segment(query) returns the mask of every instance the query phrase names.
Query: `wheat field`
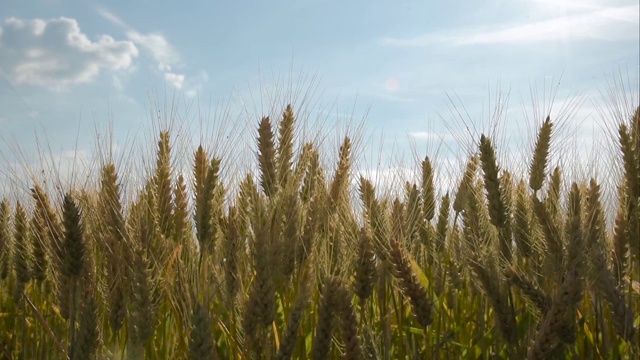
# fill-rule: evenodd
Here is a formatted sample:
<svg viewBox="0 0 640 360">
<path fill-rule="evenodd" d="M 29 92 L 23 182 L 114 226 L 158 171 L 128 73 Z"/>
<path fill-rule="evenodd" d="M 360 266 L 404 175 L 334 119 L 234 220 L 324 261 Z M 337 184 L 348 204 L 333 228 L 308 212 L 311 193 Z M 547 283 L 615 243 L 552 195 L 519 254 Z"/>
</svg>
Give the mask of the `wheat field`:
<svg viewBox="0 0 640 360">
<path fill-rule="evenodd" d="M 301 138 L 296 130 L 296 109 L 286 105 L 278 118 L 265 116 L 255 120 L 255 169 L 235 184 L 226 183 L 224 158 L 206 150 L 206 143 L 190 150 L 189 172 L 181 173 L 175 167 L 172 131 L 164 129 L 157 132 L 153 170 L 136 186 L 124 186 L 122 170 L 111 160 L 103 161 L 92 176 L 95 185 L 52 190 L 45 178 L 34 177 L 22 200 L 4 199 L 0 205 L 0 359 L 573 359 L 577 358 L 640 359 L 640 106 L 611 125 L 611 140 L 620 177 L 569 179 L 570 163 L 554 164 L 550 161 L 557 122 L 550 118 L 540 121 L 524 175 L 501 164 L 495 140 L 487 134 L 474 139 L 454 191 L 440 194 L 436 164 L 427 153 L 415 167 L 421 181 L 397 184 L 399 197 L 378 190 L 372 180 L 353 172 L 353 138 L 344 137 L 331 168 L 323 164 L 319 145 Z M 604 186 L 616 196 L 603 197 Z"/>
</svg>

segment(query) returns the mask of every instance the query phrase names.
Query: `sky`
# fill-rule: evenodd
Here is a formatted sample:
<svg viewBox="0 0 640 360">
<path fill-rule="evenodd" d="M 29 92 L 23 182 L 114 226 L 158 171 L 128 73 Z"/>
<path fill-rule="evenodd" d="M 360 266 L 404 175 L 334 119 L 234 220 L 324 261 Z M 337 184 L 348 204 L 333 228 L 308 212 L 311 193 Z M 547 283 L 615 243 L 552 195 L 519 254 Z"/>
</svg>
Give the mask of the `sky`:
<svg viewBox="0 0 640 360">
<path fill-rule="evenodd" d="M 276 116 L 285 102 L 292 101 L 301 108 L 301 122 L 312 123 L 339 135 L 326 135 L 335 154 L 341 138 L 350 129 L 365 134 L 355 144 L 365 157 L 357 166 L 362 170 L 394 176 L 407 170 L 401 163 L 448 149 L 462 137 L 490 130 L 491 119 L 502 118 L 502 138 L 507 141 L 535 128 L 546 114 L 559 119 L 563 117 L 587 140 L 613 120 L 602 116 L 612 86 L 638 105 L 640 9 L 637 0 L 459 0 L 432 2 L 411 0 L 293 1 L 188 1 L 182 2 L 135 0 L 124 1 L 0 0 L 0 192 L 8 193 L 25 167 L 36 173 L 50 160 L 58 171 L 66 172 L 82 158 L 91 159 L 107 142 L 122 162 L 145 151 L 152 155 L 155 132 L 169 125 L 181 139 L 180 153 L 187 159 L 201 140 L 212 152 L 229 156 L 232 162 L 240 159 L 233 151 L 251 151 L 250 139 L 262 114 Z M 516 151 L 526 154 L 525 146 L 516 144 Z M 446 153 L 441 158 L 461 159 Z M 386 167 L 376 163 L 396 163 Z"/>
</svg>

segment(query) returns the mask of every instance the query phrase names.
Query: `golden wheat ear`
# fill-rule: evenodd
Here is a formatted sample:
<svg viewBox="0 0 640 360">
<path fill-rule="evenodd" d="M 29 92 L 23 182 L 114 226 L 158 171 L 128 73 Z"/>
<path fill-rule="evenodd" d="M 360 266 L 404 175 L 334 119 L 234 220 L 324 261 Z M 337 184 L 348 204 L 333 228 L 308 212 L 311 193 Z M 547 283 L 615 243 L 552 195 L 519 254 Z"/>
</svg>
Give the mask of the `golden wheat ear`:
<svg viewBox="0 0 640 360">
<path fill-rule="evenodd" d="M 74 352 L 77 345 L 77 341 L 75 332 L 76 328 L 76 319 L 78 311 L 78 291 L 79 281 L 85 266 L 85 255 L 84 232 L 80 209 L 76 203 L 75 199 L 69 194 L 65 194 L 63 202 L 63 217 L 64 239 L 63 247 L 64 255 L 64 263 L 63 272 L 70 282 L 69 290 L 70 292 L 70 298 L 69 335 L 71 351 L 71 357 L 74 358 Z"/>
<path fill-rule="evenodd" d="M 64 270 L 67 275 L 73 278 L 78 278 L 81 274 L 83 269 L 85 252 L 84 237 L 84 231 L 82 223 L 80 210 L 74 199 L 71 195 L 67 194 L 64 198 L 63 205 L 64 248 Z"/>
<path fill-rule="evenodd" d="M 338 204 L 342 205 L 342 202 L 346 200 L 346 196 L 351 167 L 351 141 L 349 137 L 345 137 L 343 142 L 339 150 L 339 156 L 338 163 L 333 180 L 330 185 L 329 196 L 333 204 Z"/>
<path fill-rule="evenodd" d="M 339 307 L 339 298 L 338 294 L 340 286 L 339 280 L 334 277 L 328 277 L 322 286 L 321 291 L 321 297 L 318 306 L 318 318 L 315 329 L 312 348 L 313 359 L 327 359 L 329 355 L 333 335 Z"/>
<path fill-rule="evenodd" d="M 409 298 L 411 303 L 414 316 L 419 325 L 424 328 L 428 327 L 433 321 L 433 302 L 429 298 L 426 290 L 418 280 L 415 274 L 411 268 L 411 264 L 404 254 L 400 246 L 399 242 L 397 238 L 390 241 L 389 258 L 394 268 L 394 276 L 398 281 L 402 290 L 403 294 Z"/>
<path fill-rule="evenodd" d="M 185 245 L 191 240 L 190 233 L 191 228 L 190 215 L 187 191 L 187 188 L 184 177 L 181 173 L 177 179 L 173 197 L 174 199 L 174 211 L 172 219 L 173 223 L 172 227 L 173 229 L 173 238 L 176 243 Z"/>
<path fill-rule="evenodd" d="M 495 153 L 495 149 L 490 139 L 482 134 L 480 141 L 480 158 L 484 176 L 484 184 L 488 205 L 490 223 L 498 229 L 501 256 L 508 261 L 512 258 L 511 243 L 511 233 L 508 208 L 505 202 L 504 190 L 499 177 L 499 170 Z"/>
<path fill-rule="evenodd" d="M 101 169 L 101 185 L 98 196 L 98 212 L 100 216 L 101 232 L 100 231 L 101 242 L 105 249 L 106 261 L 105 271 L 108 275 L 107 294 L 108 320 L 114 333 L 118 334 L 125 322 L 127 304 L 126 293 L 127 276 L 129 259 L 127 250 L 129 241 L 128 229 L 126 227 L 121 199 L 120 186 L 114 163 L 107 163 Z"/>
<path fill-rule="evenodd" d="M 419 237 L 420 231 L 420 226 L 422 221 L 422 213 L 420 201 L 420 193 L 416 184 L 412 184 L 406 181 L 405 187 L 406 201 L 405 212 L 404 216 L 406 220 L 406 224 L 405 226 L 408 240 L 412 248 L 415 246 L 415 240 Z"/>
<path fill-rule="evenodd" d="M 422 169 L 422 182 L 421 186 L 422 194 L 422 209 L 425 220 L 430 223 L 435 216 L 435 209 L 436 203 L 435 196 L 435 190 L 434 175 L 433 166 L 428 156 L 422 161 L 421 167 Z"/>
<path fill-rule="evenodd" d="M 274 277 L 272 271 L 277 265 L 273 260 L 274 253 L 270 241 L 270 220 L 268 217 L 267 210 L 261 207 L 257 207 L 254 211 L 253 228 L 254 234 L 252 252 L 255 274 L 252 287 L 245 305 L 242 321 L 242 327 L 244 331 L 245 340 L 249 343 L 257 346 L 258 334 L 259 327 L 266 328 L 273 322 L 276 314 L 276 306 Z"/>
<path fill-rule="evenodd" d="M 629 239 L 636 239 L 640 238 L 640 167 L 640 154 L 640 149 L 635 149 L 632 136 L 626 124 L 622 123 L 619 128 L 619 141 L 621 150 L 624 169 L 624 174 L 625 198 L 627 207 L 626 212 L 627 231 L 629 232 Z M 629 241 L 630 250 L 636 259 L 640 259 L 640 246 L 637 241 Z"/>
<path fill-rule="evenodd" d="M 545 293 L 535 281 L 535 280 L 521 271 L 517 270 L 512 266 L 507 266 L 503 272 L 508 283 L 520 289 L 528 299 L 537 309 L 541 314 L 545 314 L 549 309 L 551 303 L 551 299 L 549 295 Z"/>
<path fill-rule="evenodd" d="M 101 345 L 101 337 L 99 317 L 99 304 L 97 299 L 95 274 L 91 271 L 86 271 L 82 279 L 82 286 L 80 290 L 79 301 L 79 315 L 78 334 L 76 338 L 76 347 L 73 353 L 72 359 L 84 359 L 91 360 L 96 359 L 99 348 Z"/>
<path fill-rule="evenodd" d="M 294 144 L 295 118 L 292 106 L 288 104 L 282 115 L 278 131 L 279 135 L 278 139 L 277 158 L 277 169 L 279 188 L 285 188 L 291 176 Z"/>
<path fill-rule="evenodd" d="M 480 142 L 481 165 L 484 173 L 484 185 L 488 202 L 490 220 L 493 225 L 499 228 L 505 227 L 506 219 L 506 211 L 501 193 L 499 178 L 499 170 L 495 153 L 495 150 L 490 139 L 482 134 Z"/>
<path fill-rule="evenodd" d="M 102 344 L 101 327 L 100 321 L 99 284 L 96 275 L 96 268 L 93 259 L 95 256 L 95 249 L 90 245 L 90 241 L 84 242 L 85 248 L 83 259 L 82 273 L 78 280 L 77 318 L 78 326 L 77 334 L 69 352 L 71 359 L 87 359 L 91 360 L 96 359 L 99 349 Z M 87 222 L 91 222 L 85 214 L 82 218 Z M 84 229 L 84 232 L 88 233 L 90 232 Z"/>
<path fill-rule="evenodd" d="M 624 296 L 616 285 L 616 279 L 608 263 L 605 246 L 606 242 L 606 225 L 603 208 L 600 199 L 600 186 L 592 179 L 590 183 L 587 208 L 587 218 L 588 222 L 586 228 L 589 253 L 591 261 L 591 278 L 595 279 L 594 284 L 597 289 L 604 297 L 609 304 L 611 309 L 614 326 L 619 336 L 627 341 L 632 342 L 635 338 L 635 334 L 637 330 L 634 326 L 634 318 L 631 307 L 628 306 Z"/>
<path fill-rule="evenodd" d="M 199 243 L 201 258 L 206 254 L 210 254 L 214 251 L 215 243 L 216 228 L 214 221 L 216 215 L 216 211 L 220 204 L 215 204 L 216 196 L 216 191 L 219 186 L 219 173 L 221 161 L 219 158 L 213 157 L 208 165 L 204 185 L 202 189 L 203 193 L 199 203 L 197 203 L 196 213 L 198 217 L 196 221 L 197 239 Z"/>
<path fill-rule="evenodd" d="M 274 135 L 269 117 L 263 117 L 259 124 L 257 141 L 258 143 L 258 160 L 259 162 L 261 186 L 264 193 L 270 198 L 275 194 L 278 188 L 278 183 L 276 163 L 276 151 L 274 143 Z"/>
<path fill-rule="evenodd" d="M 444 252 L 448 236 L 450 221 L 450 214 L 451 202 L 450 197 L 448 192 L 442 198 L 439 211 L 438 220 L 436 228 L 436 245 L 435 249 L 439 255 Z"/>
<path fill-rule="evenodd" d="M 484 195 L 482 194 L 483 182 L 478 180 L 475 184 L 469 184 L 466 204 L 462 213 L 463 235 L 464 240 L 462 248 L 462 254 L 467 260 L 468 265 L 479 289 L 485 294 L 495 314 L 496 328 L 509 345 L 517 345 L 520 339 L 520 335 L 517 330 L 515 314 L 510 299 L 510 293 L 508 287 L 504 283 L 499 268 L 501 258 L 497 255 L 496 240 L 497 233 L 490 222 L 489 210 L 485 205 Z"/>
<path fill-rule="evenodd" d="M 240 251 L 242 247 L 240 232 L 240 219 L 237 207 L 233 206 L 229 208 L 228 217 L 222 217 L 220 222 L 224 236 L 222 249 L 224 258 L 224 265 L 223 265 L 226 294 L 226 302 L 228 310 L 232 310 L 235 303 L 237 293 L 239 289 L 241 274 L 238 266 Z"/>
<path fill-rule="evenodd" d="M 548 260 L 551 266 L 551 272 L 558 278 L 562 276 L 563 266 L 565 259 L 563 240 L 561 233 L 551 215 L 549 214 L 548 207 L 533 194 L 531 198 L 535 215 L 538 223 L 542 230 L 544 237 L 544 244 L 546 248 L 545 256 Z"/>
<path fill-rule="evenodd" d="M 629 261 L 629 241 L 627 228 L 626 203 L 623 186 L 621 189 L 619 199 L 619 204 L 614 223 L 613 242 L 613 252 L 612 256 L 614 273 L 616 280 L 616 284 L 619 288 L 623 286 L 623 280 L 628 273 Z"/>
<path fill-rule="evenodd" d="M 477 169 L 479 161 L 479 157 L 477 155 L 473 155 L 467 163 L 464 173 L 458 187 L 454 200 L 452 208 L 456 214 L 456 217 L 463 211 L 466 205 L 467 197 L 471 186 L 475 181 Z"/>
<path fill-rule="evenodd" d="M 517 250 L 520 255 L 525 258 L 530 258 L 533 253 L 533 247 L 534 237 L 532 221 L 533 216 L 527 191 L 527 187 L 525 182 L 521 179 L 516 187 L 515 205 L 514 214 L 514 226 L 513 228 L 514 238 Z"/>
<path fill-rule="evenodd" d="M 488 260 L 493 255 L 487 255 L 484 258 L 470 261 L 469 264 L 482 290 L 484 291 L 495 314 L 497 329 L 504 339 L 511 345 L 517 345 L 520 340 L 520 335 L 518 331 L 516 319 L 509 298 L 510 294 L 504 284 L 500 279 L 500 273 L 494 260 Z"/>
<path fill-rule="evenodd" d="M 161 131 L 158 146 L 156 161 L 156 171 L 154 177 L 154 181 L 156 197 L 156 202 L 158 218 L 158 225 L 161 232 L 165 238 L 170 239 L 173 231 L 172 227 L 173 201 L 172 196 L 173 192 L 172 187 L 171 150 L 170 139 L 170 135 L 168 131 Z"/>
<path fill-rule="evenodd" d="M 546 171 L 550 146 L 551 134 L 553 125 L 548 116 L 539 130 L 539 131 L 535 146 L 534 155 L 530 167 L 529 185 L 532 190 L 537 193 L 542 187 L 546 175 Z"/>
<path fill-rule="evenodd" d="M 280 263 L 281 272 L 285 280 L 290 278 L 293 274 L 296 268 L 303 265 L 297 261 L 300 257 L 298 253 L 305 250 L 301 246 L 302 222 L 303 211 L 297 191 L 289 190 L 283 193 L 283 215 L 284 223 L 282 227 L 280 246 L 278 259 Z"/>
<path fill-rule="evenodd" d="M 27 214 L 23 206 L 19 200 L 16 204 L 13 222 L 14 231 L 13 234 L 15 248 L 13 256 L 13 266 L 16 278 L 16 282 L 14 294 L 14 301 L 19 304 L 22 300 L 22 292 L 27 283 L 31 280 L 31 263 L 30 248 L 28 240 L 28 225 Z"/>
<path fill-rule="evenodd" d="M 362 227 L 358 235 L 358 252 L 355 265 L 354 288 L 354 292 L 358 297 L 362 303 L 372 295 L 375 283 L 376 267 L 376 261 L 371 237 L 366 228 Z"/>
<path fill-rule="evenodd" d="M 56 238 L 52 233 L 57 230 L 50 228 L 48 219 L 49 215 L 48 211 L 52 211 L 48 196 L 40 186 L 36 184 L 31 190 L 31 194 L 35 204 L 33 215 L 29 224 L 30 226 L 34 261 L 34 266 L 33 273 L 35 280 L 41 283 L 45 280 L 49 269 L 55 271 L 59 268 L 57 258 L 60 251 L 55 249 L 59 246 L 59 237 Z"/>
<path fill-rule="evenodd" d="M 136 358 L 143 358 L 145 353 L 144 346 L 153 335 L 155 326 L 155 316 L 157 304 L 154 300 L 152 272 L 150 271 L 151 267 L 151 263 L 147 256 L 147 251 L 140 244 L 136 244 L 132 250 L 133 256 L 133 261 L 131 274 L 133 279 L 129 312 L 128 349 L 133 352 L 129 357 Z"/>
<path fill-rule="evenodd" d="M 343 341 L 345 345 L 345 359 L 351 360 L 362 359 L 363 355 L 360 336 L 359 336 L 357 327 L 358 323 L 352 302 L 352 293 L 343 286 L 341 286 L 336 294 L 338 311 L 340 318 L 339 326 Z"/>
<path fill-rule="evenodd" d="M 193 219 L 196 231 L 195 230 L 196 240 L 201 244 L 205 225 L 204 212 L 207 201 L 205 198 L 205 191 L 204 191 L 209 164 L 208 159 L 208 155 L 200 144 L 194 154 L 193 173 L 193 182 L 192 186 L 194 205 L 194 210 Z"/>
<path fill-rule="evenodd" d="M 300 196 L 304 204 L 309 204 L 313 195 L 317 193 L 317 188 L 322 185 L 324 180 L 321 177 L 322 173 L 319 153 L 313 146 L 309 145 L 304 147 L 309 150 L 306 151 L 307 163 L 303 171 L 301 166 L 299 172 L 304 173 L 302 181 L 302 186 L 300 192 Z M 298 165 L 302 166 L 302 161 Z"/>
<path fill-rule="evenodd" d="M 505 222 L 503 227 L 499 229 L 499 246 L 501 255 L 504 260 L 508 261 L 512 260 L 513 252 L 512 246 L 513 242 L 513 216 L 514 210 L 513 198 L 514 188 L 512 176 L 510 172 L 504 171 L 499 180 L 504 209 L 505 209 Z"/>
<path fill-rule="evenodd" d="M 9 200 L 3 199 L 0 205 L 0 280 L 5 280 L 9 275 L 11 261 L 10 263 L 13 249 L 13 243 L 11 235 L 10 223 L 11 211 Z"/>
<path fill-rule="evenodd" d="M 569 196 L 569 203 L 567 215 L 568 220 L 566 236 L 567 240 L 567 259 L 564 271 L 564 277 L 558 287 L 551 304 L 550 308 L 545 315 L 528 350 L 528 359 L 545 359 L 554 351 L 568 343 L 576 342 L 576 326 L 575 317 L 577 304 L 582 300 L 584 270 L 584 255 L 585 243 L 582 231 L 581 216 L 582 207 L 580 190 L 577 184 L 573 182 Z"/>
</svg>

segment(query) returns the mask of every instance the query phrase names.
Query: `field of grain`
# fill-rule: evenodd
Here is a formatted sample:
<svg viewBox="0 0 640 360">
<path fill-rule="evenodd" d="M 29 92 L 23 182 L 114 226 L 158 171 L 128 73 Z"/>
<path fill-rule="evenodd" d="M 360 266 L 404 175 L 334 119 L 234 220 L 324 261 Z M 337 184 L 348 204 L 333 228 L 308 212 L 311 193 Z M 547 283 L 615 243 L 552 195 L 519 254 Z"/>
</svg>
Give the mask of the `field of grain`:
<svg viewBox="0 0 640 360">
<path fill-rule="evenodd" d="M 296 131 L 296 109 L 287 105 L 278 117 L 255 118 L 255 172 L 244 174 L 236 186 L 225 183 L 223 158 L 205 150 L 207 144 L 191 149 L 189 174 L 174 170 L 173 133 L 163 128 L 157 136 L 153 171 L 137 186 L 123 188 L 121 171 L 112 160 L 103 161 L 92 176 L 94 186 L 53 189 L 49 179 L 34 177 L 27 196 L 0 202 L 0 359 L 507 359 L 640 358 L 640 108 L 610 122 L 612 148 L 616 154 L 619 179 L 603 168 L 603 178 L 567 179 L 568 162 L 550 163 L 556 124 L 552 117 L 539 123 L 524 177 L 500 163 L 495 141 L 488 135 L 469 140 L 474 146 L 453 192 L 439 195 L 435 164 L 427 153 L 415 166 L 422 180 L 398 185 L 400 197 L 377 190 L 370 178 L 353 175 L 353 140 L 345 136 L 332 167 L 322 165 L 320 149 L 313 141 L 301 140 Z M 605 201 L 602 193 L 604 185 L 617 195 Z"/>
</svg>

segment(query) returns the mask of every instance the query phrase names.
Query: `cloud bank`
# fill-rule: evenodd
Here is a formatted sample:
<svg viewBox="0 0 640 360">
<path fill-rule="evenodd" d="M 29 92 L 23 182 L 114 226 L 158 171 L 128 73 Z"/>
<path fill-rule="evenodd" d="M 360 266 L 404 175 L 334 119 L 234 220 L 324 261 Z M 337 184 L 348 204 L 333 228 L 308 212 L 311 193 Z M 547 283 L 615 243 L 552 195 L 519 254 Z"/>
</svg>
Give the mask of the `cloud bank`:
<svg viewBox="0 0 640 360">
<path fill-rule="evenodd" d="M 7 18 L 0 27 L 0 70 L 5 77 L 14 84 L 41 86 L 54 91 L 64 91 L 71 85 L 91 82 L 103 71 L 128 69 L 138 55 L 138 49 L 131 40 L 117 40 L 107 35 L 101 35 L 94 42 L 83 33 L 75 19 L 61 17 L 56 19 L 45 20 L 41 19 L 25 20 L 14 18 Z"/>
<path fill-rule="evenodd" d="M 180 73 L 175 72 L 175 68 L 181 66 L 181 58 L 179 53 L 162 34 L 154 33 L 142 33 L 130 26 L 113 13 L 103 8 L 98 8 L 98 14 L 108 21 L 124 30 L 127 38 L 132 42 L 140 47 L 154 59 L 157 65 L 158 70 L 162 72 L 165 80 L 176 88 L 181 89 L 185 81 L 185 75 Z"/>
<path fill-rule="evenodd" d="M 394 37 L 385 37 L 379 40 L 383 46 L 422 47 L 438 44 L 447 44 L 455 46 L 474 45 L 526 44 L 550 42 L 595 40 L 602 41 L 620 41 L 638 39 L 638 28 L 640 21 L 640 8 L 638 4 L 632 5 L 607 7 L 603 6 L 588 7 L 589 10 L 578 10 L 565 4 L 565 8 L 574 10 L 564 15 L 530 22 L 506 24 L 496 27 L 478 26 L 480 27 L 445 31 L 432 32 L 420 36 L 400 38 Z"/>
</svg>

